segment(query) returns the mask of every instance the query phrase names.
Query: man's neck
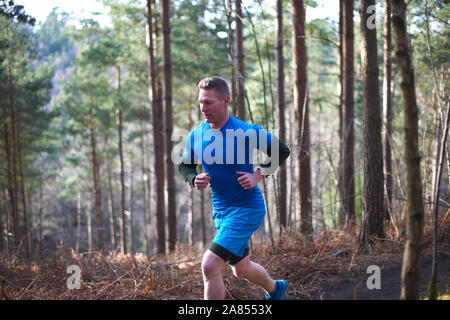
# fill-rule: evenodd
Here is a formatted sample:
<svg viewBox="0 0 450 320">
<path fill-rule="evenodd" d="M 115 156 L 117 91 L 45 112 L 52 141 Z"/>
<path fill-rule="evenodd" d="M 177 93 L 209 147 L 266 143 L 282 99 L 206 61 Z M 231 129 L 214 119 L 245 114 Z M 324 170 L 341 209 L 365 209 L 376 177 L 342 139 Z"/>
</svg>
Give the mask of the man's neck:
<svg viewBox="0 0 450 320">
<path fill-rule="evenodd" d="M 214 130 L 219 130 L 224 127 L 227 122 L 228 122 L 229 118 L 229 112 L 227 112 L 226 116 L 223 120 L 216 124 L 214 123 L 210 123 L 210 128 Z"/>
</svg>

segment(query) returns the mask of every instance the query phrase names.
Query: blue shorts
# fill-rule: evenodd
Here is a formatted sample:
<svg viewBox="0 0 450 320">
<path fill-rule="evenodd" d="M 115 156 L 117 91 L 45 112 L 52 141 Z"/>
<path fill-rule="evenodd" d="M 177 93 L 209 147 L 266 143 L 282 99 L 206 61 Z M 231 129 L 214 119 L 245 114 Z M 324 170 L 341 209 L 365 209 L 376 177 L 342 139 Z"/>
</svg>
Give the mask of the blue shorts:
<svg viewBox="0 0 450 320">
<path fill-rule="evenodd" d="M 260 226 L 264 219 L 265 214 L 265 210 L 261 210 L 249 208 L 232 207 L 222 210 L 214 210 L 214 214 L 213 218 L 216 232 L 217 232 L 210 249 L 212 251 L 225 261 L 231 264 L 235 264 L 245 257 L 248 253 L 249 249 L 249 240 L 252 235 Z"/>
</svg>

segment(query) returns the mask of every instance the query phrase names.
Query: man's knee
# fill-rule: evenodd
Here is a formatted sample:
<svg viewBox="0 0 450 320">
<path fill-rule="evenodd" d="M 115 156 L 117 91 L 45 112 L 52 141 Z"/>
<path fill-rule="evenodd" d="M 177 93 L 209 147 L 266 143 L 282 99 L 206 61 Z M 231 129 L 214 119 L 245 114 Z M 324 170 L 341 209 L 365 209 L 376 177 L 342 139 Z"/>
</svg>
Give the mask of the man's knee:
<svg viewBox="0 0 450 320">
<path fill-rule="evenodd" d="M 202 261 L 202 266 L 201 264 L 203 276 L 207 279 L 212 278 L 220 273 L 223 265 L 220 260 L 209 254 L 205 255 Z"/>
</svg>

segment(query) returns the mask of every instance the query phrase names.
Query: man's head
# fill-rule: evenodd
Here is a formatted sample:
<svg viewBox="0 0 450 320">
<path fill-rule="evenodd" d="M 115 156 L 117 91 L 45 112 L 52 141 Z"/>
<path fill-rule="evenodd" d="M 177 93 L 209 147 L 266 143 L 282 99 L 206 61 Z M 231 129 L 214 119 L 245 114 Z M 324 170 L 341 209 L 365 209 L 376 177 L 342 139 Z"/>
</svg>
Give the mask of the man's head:
<svg viewBox="0 0 450 320">
<path fill-rule="evenodd" d="M 201 80 L 198 84 L 199 91 L 200 89 L 207 90 L 214 90 L 218 98 L 222 99 L 228 96 L 229 98 L 230 94 L 230 91 L 228 83 L 223 78 L 217 77 L 209 77 Z"/>
<path fill-rule="evenodd" d="M 229 87 L 226 81 L 219 77 L 209 77 L 202 80 L 198 83 L 198 102 L 205 119 L 205 121 L 211 124 L 213 128 L 220 128 L 225 124 L 228 119 L 228 105 L 230 101 L 230 92 Z"/>
</svg>

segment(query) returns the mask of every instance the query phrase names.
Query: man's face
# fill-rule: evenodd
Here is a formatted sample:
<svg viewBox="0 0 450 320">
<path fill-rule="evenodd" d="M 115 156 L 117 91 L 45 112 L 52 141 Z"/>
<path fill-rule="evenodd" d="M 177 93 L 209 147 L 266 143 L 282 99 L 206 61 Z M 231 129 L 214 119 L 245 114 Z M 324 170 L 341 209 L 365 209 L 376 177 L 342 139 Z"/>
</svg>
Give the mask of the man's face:
<svg viewBox="0 0 450 320">
<path fill-rule="evenodd" d="M 227 116 L 228 108 L 228 104 L 231 97 L 218 98 L 215 92 L 215 90 L 211 90 L 199 89 L 199 94 L 198 101 L 201 111 L 202 112 L 206 122 L 216 124 L 220 123 Z"/>
</svg>

